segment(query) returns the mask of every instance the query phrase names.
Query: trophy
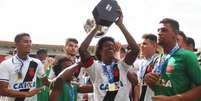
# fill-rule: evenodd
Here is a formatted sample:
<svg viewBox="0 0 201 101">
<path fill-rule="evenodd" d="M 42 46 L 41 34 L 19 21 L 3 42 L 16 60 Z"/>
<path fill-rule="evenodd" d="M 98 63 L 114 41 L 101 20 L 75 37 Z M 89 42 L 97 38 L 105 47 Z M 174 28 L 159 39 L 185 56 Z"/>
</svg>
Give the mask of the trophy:
<svg viewBox="0 0 201 101">
<path fill-rule="evenodd" d="M 85 31 L 88 33 L 95 25 L 95 24 L 100 25 L 101 25 L 100 29 L 98 29 L 98 31 L 96 33 L 95 37 L 102 37 L 107 32 L 109 28 L 112 24 L 114 22 L 115 22 L 120 15 L 120 12 L 119 14 L 118 9 L 120 9 L 120 8 L 116 0 L 101 0 L 96 6 L 93 10 L 92 12 L 94 19 L 87 19 L 86 24 L 84 26 Z"/>
</svg>

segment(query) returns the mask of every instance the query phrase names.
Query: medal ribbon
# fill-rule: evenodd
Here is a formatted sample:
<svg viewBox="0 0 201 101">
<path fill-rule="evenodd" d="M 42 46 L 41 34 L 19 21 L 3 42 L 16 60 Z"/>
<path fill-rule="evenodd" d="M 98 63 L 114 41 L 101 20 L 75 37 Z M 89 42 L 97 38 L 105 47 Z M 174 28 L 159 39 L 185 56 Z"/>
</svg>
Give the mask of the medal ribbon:
<svg viewBox="0 0 201 101">
<path fill-rule="evenodd" d="M 175 54 L 177 50 L 178 52 L 179 48 L 178 44 L 176 44 L 174 48 L 169 52 L 170 53 L 166 55 L 168 56 L 163 57 L 165 56 L 161 55 L 159 63 L 156 68 L 155 67 L 154 73 L 159 74 L 163 74 L 161 73 L 165 72 L 166 65 L 168 61 L 171 57 L 171 56 Z"/>
<path fill-rule="evenodd" d="M 110 64 L 112 65 L 108 65 L 104 64 L 102 65 L 103 69 L 105 75 L 107 76 L 108 80 L 109 83 L 113 83 L 114 81 L 113 71 L 115 66 L 115 63 Z"/>
</svg>

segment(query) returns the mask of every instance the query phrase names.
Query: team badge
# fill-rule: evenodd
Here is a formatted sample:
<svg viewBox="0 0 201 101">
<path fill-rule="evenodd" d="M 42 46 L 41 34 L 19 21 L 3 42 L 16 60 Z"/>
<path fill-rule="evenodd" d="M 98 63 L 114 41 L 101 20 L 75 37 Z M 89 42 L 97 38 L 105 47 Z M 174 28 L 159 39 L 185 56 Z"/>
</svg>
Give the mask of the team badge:
<svg viewBox="0 0 201 101">
<path fill-rule="evenodd" d="M 35 73 L 34 69 L 31 67 L 30 67 L 28 71 L 28 72 L 30 76 L 30 77 L 34 77 Z"/>
</svg>

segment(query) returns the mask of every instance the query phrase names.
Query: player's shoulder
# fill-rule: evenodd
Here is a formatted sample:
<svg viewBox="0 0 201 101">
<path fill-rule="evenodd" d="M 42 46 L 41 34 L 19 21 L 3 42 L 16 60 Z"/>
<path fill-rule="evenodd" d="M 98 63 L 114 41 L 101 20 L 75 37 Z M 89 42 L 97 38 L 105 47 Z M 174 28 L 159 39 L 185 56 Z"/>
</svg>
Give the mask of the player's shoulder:
<svg viewBox="0 0 201 101">
<path fill-rule="evenodd" d="M 178 50 L 177 54 L 187 57 L 191 56 L 196 57 L 196 54 L 191 51 L 184 49 L 179 49 L 179 52 Z"/>
<path fill-rule="evenodd" d="M 40 60 L 36 58 L 30 57 L 30 59 L 40 65 L 42 65 L 42 62 Z"/>
<path fill-rule="evenodd" d="M 13 57 L 8 59 L 7 59 L 1 62 L 1 65 L 11 65 L 13 61 Z"/>
</svg>

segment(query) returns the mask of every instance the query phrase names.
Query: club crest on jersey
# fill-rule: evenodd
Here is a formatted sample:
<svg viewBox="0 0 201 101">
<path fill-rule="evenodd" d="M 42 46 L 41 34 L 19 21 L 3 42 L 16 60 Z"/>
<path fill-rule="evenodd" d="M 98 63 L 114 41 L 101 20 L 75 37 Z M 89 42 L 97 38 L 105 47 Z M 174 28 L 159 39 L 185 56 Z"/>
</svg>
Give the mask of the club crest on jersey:
<svg viewBox="0 0 201 101">
<path fill-rule="evenodd" d="M 171 73 L 173 73 L 174 69 L 175 68 L 171 65 L 168 65 L 166 69 L 166 72 Z"/>
<path fill-rule="evenodd" d="M 35 73 L 35 71 L 31 66 L 28 70 L 28 72 L 30 76 L 30 77 L 34 77 Z"/>
<path fill-rule="evenodd" d="M 29 82 L 16 83 L 13 85 L 13 89 L 18 90 L 25 89 L 29 89 L 33 87 L 36 87 L 36 82 L 29 81 Z"/>
</svg>

